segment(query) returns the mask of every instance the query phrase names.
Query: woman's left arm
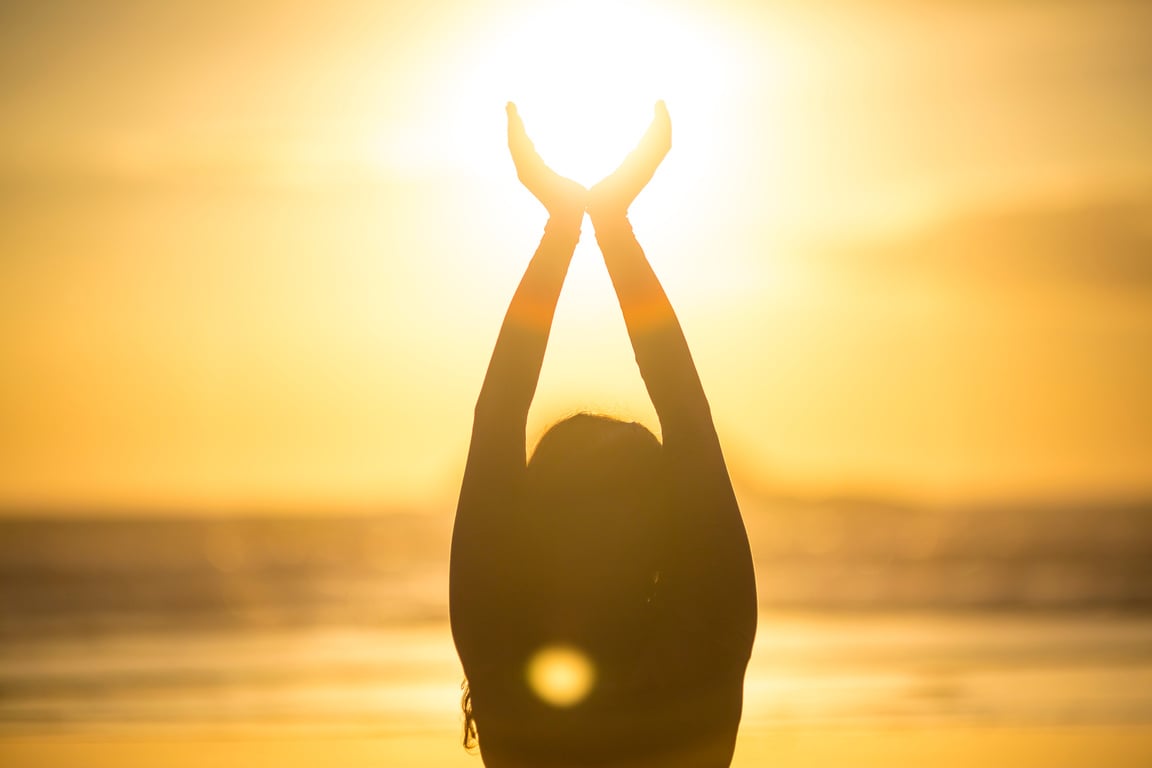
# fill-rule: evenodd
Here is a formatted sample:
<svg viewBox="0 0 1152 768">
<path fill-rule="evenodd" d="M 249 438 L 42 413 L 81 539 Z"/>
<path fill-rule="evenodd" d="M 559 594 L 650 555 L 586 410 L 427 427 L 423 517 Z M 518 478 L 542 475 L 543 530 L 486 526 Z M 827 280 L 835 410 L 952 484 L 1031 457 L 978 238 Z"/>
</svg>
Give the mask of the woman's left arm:
<svg viewBox="0 0 1152 768">
<path fill-rule="evenodd" d="M 450 605 L 454 628 L 469 626 L 468 611 L 477 611 L 477 621 L 484 621 L 478 598 L 485 593 L 484 579 L 494 578 L 492 565 L 500 562 L 500 548 L 508 543 L 506 520 L 518 478 L 525 468 L 525 431 L 527 416 L 538 382 L 557 302 L 579 237 L 587 191 L 577 183 L 559 176 L 545 165 L 528 138 L 514 105 L 508 104 L 508 142 L 520 181 L 544 204 L 550 215 L 544 234 L 512 298 L 495 345 L 475 409 L 472 436 L 453 529 L 450 576 Z"/>
</svg>

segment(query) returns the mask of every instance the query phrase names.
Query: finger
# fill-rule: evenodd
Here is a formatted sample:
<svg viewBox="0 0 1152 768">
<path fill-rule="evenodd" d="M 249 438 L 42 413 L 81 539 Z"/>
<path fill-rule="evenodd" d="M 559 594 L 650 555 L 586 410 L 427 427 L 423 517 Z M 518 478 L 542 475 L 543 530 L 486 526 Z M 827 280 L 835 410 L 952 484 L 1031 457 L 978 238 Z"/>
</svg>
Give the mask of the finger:
<svg viewBox="0 0 1152 768">
<path fill-rule="evenodd" d="M 508 125 L 508 137 L 509 147 L 512 148 L 516 142 L 520 141 L 522 137 L 526 137 L 526 134 L 523 123 L 516 106 L 513 102 L 506 103 L 506 110 Z"/>
<path fill-rule="evenodd" d="M 648 130 L 653 134 L 653 141 L 663 148 L 665 154 L 671 149 L 672 132 L 671 119 L 666 104 L 662 99 L 655 103 L 653 120 Z"/>
<path fill-rule="evenodd" d="M 519 164 L 519 160 L 531 146 L 531 142 L 527 136 L 523 121 L 514 103 L 508 102 L 506 109 L 508 121 L 508 146 L 514 160 Z"/>
<path fill-rule="evenodd" d="M 509 102 L 506 108 L 508 116 L 508 135 L 509 149 L 518 173 L 523 178 L 526 174 L 535 175 L 540 173 L 544 164 L 527 134 L 523 121 L 514 103 Z"/>
<path fill-rule="evenodd" d="M 649 179 L 671 148 L 671 121 L 665 102 L 661 100 L 655 103 L 653 118 L 644 134 L 623 165 L 631 165 L 630 173 L 641 173 L 647 171 Z"/>
<path fill-rule="evenodd" d="M 663 101 L 657 101 L 654 107 L 653 118 L 641 139 L 616 170 L 593 188 L 593 195 L 599 198 L 604 207 L 628 208 L 633 200 L 652 178 L 671 146 L 671 121 L 666 105 Z"/>
</svg>

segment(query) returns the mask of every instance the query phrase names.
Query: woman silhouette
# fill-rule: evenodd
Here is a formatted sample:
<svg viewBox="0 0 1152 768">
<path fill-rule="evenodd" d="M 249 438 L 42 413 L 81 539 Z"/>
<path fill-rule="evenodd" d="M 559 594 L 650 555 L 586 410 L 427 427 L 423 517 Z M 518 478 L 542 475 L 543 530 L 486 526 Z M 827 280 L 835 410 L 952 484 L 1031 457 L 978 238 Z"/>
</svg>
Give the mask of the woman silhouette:
<svg viewBox="0 0 1152 768">
<path fill-rule="evenodd" d="M 508 143 L 519 178 L 550 213 L 544 235 L 510 303 L 478 400 L 452 540 L 450 587 L 451 626 L 465 676 L 465 746 L 477 742 L 487 768 L 558 766 L 728 766 L 742 709 L 743 678 L 757 625 L 755 583 L 748 541 L 702 386 L 674 311 L 632 232 L 626 211 L 671 147 L 671 122 L 662 101 L 641 143 L 612 175 L 589 190 L 547 168 L 528 138 L 514 105 L 508 104 Z M 525 423 L 539 377 L 554 312 L 586 211 L 590 217 L 626 323 L 641 375 L 661 423 L 663 445 L 642 425 L 584 414 L 561 421 L 543 435 L 530 461 L 525 462 Z M 550 658 L 568 659 L 554 674 L 536 669 Z M 549 676 L 560 680 L 561 696 L 547 690 Z"/>
</svg>

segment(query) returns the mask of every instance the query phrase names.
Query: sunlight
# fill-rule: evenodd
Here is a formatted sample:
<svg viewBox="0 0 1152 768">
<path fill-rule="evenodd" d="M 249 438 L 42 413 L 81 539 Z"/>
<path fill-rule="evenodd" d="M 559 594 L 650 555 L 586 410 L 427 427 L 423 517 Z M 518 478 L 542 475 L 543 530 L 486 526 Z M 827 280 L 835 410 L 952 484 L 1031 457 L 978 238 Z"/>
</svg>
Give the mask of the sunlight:
<svg viewBox="0 0 1152 768">
<path fill-rule="evenodd" d="M 461 89 L 461 101 L 469 103 L 468 113 L 479 114 L 501 108 L 506 101 L 515 101 L 541 154 L 558 172 L 590 185 L 612 171 L 640 137 L 651 118 L 654 101 L 668 100 L 677 130 L 685 128 L 690 120 L 708 120 L 722 94 L 735 85 L 737 68 L 731 49 L 720 30 L 699 19 L 646 3 L 564 2 L 511 14 L 491 24 L 482 44 L 468 53 L 469 74 Z M 471 163 L 504 162 L 487 148 L 474 154 Z M 706 163 L 709 146 L 699 142 L 693 147 L 694 159 Z M 692 103 L 694 118 L 676 113 L 676 103 Z"/>
<path fill-rule="evenodd" d="M 545 4 L 509 3 L 503 9 L 477 18 L 439 81 L 441 118 L 421 126 L 422 138 L 414 143 L 386 142 L 391 153 L 402 143 L 418 163 L 427 143 L 441 148 L 437 160 L 490 183 L 516 184 L 505 144 L 505 102 L 515 101 L 531 138 L 545 161 L 562 174 L 590 186 L 614 170 L 647 130 L 656 100 L 666 100 L 673 119 L 673 149 L 660 172 L 661 183 L 644 192 L 641 205 L 663 217 L 687 211 L 700 202 L 701 190 L 742 164 L 731 136 L 742 126 L 743 93 L 751 84 L 763 91 L 765 69 L 755 64 L 763 57 L 722 14 L 637 0 L 573 2 L 567 0 Z M 618 318 L 611 289 L 591 235 L 583 239 L 565 285 L 560 315 L 575 309 L 583 321 L 590 317 Z M 521 189 L 511 198 L 524 203 L 503 213 L 509 219 L 522 210 L 523 220 L 501 226 L 535 232 L 541 221 L 536 204 Z M 675 250 L 649 238 L 658 269 L 669 270 L 679 258 Z M 491 291 L 504 291 L 504 282 L 492 282 Z M 488 270 L 476 277 L 482 281 L 495 277 Z M 769 72 L 786 73 L 785 67 L 768 68 Z"/>
<path fill-rule="evenodd" d="M 554 645 L 541 648 L 530 660 L 527 669 L 528 682 L 533 690 L 542 700 L 556 707 L 570 707 L 580 702 L 590 693 L 595 681 L 595 667 L 586 654 L 570 646 Z"/>
</svg>

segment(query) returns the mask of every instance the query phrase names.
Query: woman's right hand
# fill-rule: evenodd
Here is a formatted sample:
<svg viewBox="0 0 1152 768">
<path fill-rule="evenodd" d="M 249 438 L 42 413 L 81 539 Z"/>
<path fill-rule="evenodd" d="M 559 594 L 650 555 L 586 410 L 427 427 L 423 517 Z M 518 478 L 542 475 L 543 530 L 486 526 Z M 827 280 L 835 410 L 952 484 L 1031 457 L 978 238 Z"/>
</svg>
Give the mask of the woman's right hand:
<svg viewBox="0 0 1152 768">
<path fill-rule="evenodd" d="M 646 132 L 637 145 L 614 172 L 591 188 L 589 192 L 588 212 L 593 219 L 604 216 L 625 216 L 634 199 L 652 178 L 671 147 L 671 120 L 664 101 L 658 101 L 655 106 L 653 118 Z"/>
<path fill-rule="evenodd" d="M 509 101 L 506 108 L 508 120 L 508 140 L 510 152 L 520 181 L 545 207 L 552 218 L 582 220 L 587 201 L 589 191 L 577 182 L 559 175 L 545 164 L 527 135 L 524 125 L 515 105 Z"/>
</svg>

